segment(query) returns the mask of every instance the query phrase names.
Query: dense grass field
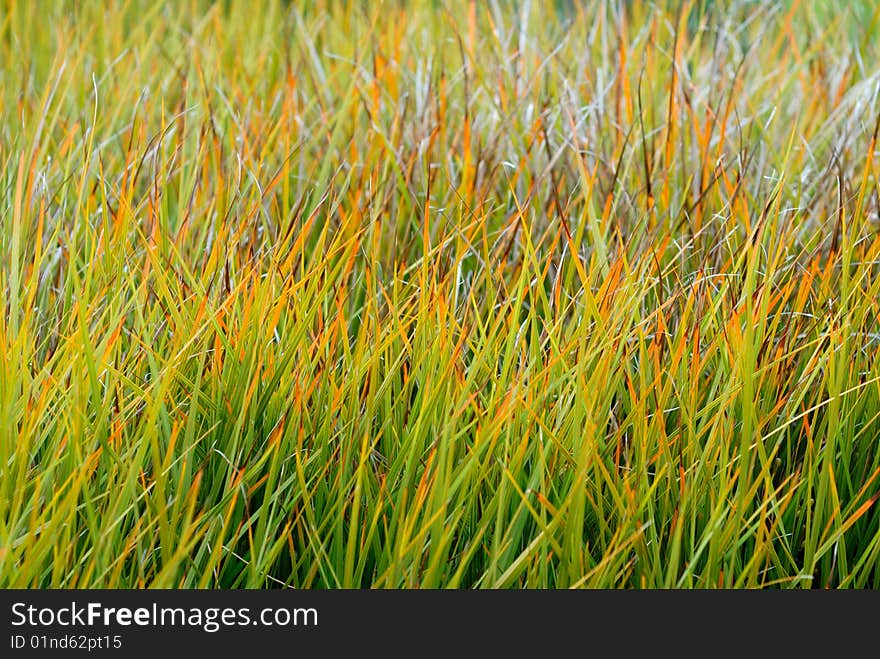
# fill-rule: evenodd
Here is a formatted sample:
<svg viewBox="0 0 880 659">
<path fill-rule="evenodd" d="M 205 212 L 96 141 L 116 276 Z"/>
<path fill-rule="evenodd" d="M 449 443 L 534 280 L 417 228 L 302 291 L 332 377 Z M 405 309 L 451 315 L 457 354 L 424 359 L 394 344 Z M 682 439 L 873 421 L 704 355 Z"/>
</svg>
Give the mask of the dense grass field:
<svg viewBox="0 0 880 659">
<path fill-rule="evenodd" d="M 880 587 L 880 188 L 877 177 L 880 112 L 880 8 L 869 2 L 388 2 L 4 1 L 0 22 L 0 587 L 421 587 Z"/>
</svg>

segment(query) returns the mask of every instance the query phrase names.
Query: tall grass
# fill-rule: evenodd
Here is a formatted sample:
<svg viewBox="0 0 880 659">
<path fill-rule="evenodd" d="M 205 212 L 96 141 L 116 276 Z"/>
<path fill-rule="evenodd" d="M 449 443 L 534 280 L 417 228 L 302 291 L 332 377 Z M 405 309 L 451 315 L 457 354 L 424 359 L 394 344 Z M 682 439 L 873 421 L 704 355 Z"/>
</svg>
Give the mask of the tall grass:
<svg viewBox="0 0 880 659">
<path fill-rule="evenodd" d="M 880 260 L 877 138 L 880 121 L 880 8 L 866 1 L 839 8 L 812 2 L 557 3 L 531 2 L 35 2 L 8 0 L 0 11 L 0 227 L 0 586 L 13 587 L 880 587 Z"/>
</svg>

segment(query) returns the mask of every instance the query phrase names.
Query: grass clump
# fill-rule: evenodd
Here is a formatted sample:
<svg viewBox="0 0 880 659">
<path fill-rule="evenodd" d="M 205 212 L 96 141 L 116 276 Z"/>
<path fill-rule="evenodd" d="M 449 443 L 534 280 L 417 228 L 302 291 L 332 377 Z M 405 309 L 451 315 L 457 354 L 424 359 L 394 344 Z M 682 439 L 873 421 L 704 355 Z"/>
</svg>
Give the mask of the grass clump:
<svg viewBox="0 0 880 659">
<path fill-rule="evenodd" d="M 0 584 L 7 587 L 880 587 L 880 344 L 877 138 L 880 121 L 880 9 L 871 3 L 743 2 L 637 3 L 315 2 L 13 2 L 0 17 L 0 306 Z"/>
</svg>

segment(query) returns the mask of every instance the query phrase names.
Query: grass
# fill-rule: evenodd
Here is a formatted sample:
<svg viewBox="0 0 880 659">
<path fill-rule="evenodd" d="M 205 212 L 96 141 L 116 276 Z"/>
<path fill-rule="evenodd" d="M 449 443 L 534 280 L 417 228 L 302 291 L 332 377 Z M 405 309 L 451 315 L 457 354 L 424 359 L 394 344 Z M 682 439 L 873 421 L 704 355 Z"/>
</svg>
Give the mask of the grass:
<svg viewBox="0 0 880 659">
<path fill-rule="evenodd" d="M 880 107 L 880 9 L 871 3 L 757 2 L 409 2 L 8 2 L 0 15 L 0 345 L 0 585 L 5 587 L 266 588 L 407 587 L 880 587 L 880 192 L 876 172 Z"/>
</svg>

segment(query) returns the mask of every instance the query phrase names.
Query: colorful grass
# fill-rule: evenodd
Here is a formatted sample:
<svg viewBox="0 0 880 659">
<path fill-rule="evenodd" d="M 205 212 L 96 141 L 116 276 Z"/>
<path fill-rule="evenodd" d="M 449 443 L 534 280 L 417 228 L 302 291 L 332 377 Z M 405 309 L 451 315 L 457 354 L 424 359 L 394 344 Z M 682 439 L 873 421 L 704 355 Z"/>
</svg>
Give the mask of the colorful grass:
<svg viewBox="0 0 880 659">
<path fill-rule="evenodd" d="M 880 258 L 877 138 L 880 121 L 880 8 L 871 3 L 755 2 L 628 3 L 460 2 L 8 2 L 0 11 L 0 345 L 0 585 L 7 587 L 880 587 Z"/>
</svg>

